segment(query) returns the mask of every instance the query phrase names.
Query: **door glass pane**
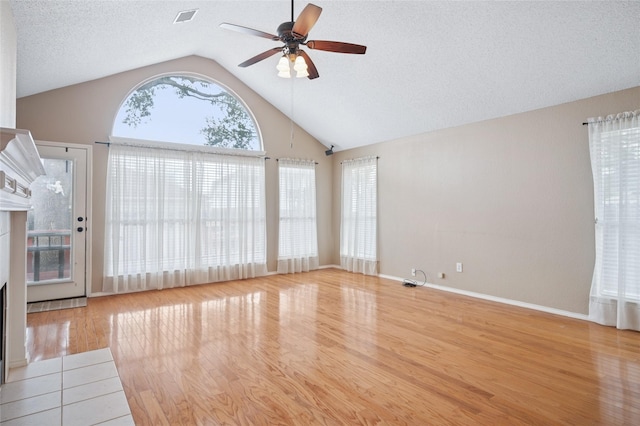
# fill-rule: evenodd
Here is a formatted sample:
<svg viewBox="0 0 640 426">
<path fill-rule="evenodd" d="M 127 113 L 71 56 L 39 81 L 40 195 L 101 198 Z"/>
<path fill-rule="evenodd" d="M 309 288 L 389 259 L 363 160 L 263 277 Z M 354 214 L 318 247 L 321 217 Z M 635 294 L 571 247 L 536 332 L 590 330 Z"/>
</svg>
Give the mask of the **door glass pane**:
<svg viewBox="0 0 640 426">
<path fill-rule="evenodd" d="M 44 284 L 70 279 L 72 275 L 71 249 L 71 231 L 73 223 L 72 208 L 73 161 L 61 159 L 42 159 L 43 164 L 47 174 L 39 177 L 31 184 L 33 209 L 28 212 L 27 221 L 28 230 L 27 253 L 27 277 L 28 285 Z"/>
</svg>

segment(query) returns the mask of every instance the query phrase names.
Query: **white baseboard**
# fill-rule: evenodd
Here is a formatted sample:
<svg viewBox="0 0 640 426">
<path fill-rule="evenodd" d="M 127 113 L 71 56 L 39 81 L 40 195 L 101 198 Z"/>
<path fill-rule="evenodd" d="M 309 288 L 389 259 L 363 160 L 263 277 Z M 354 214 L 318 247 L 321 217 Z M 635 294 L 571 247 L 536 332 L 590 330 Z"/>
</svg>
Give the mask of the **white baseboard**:
<svg viewBox="0 0 640 426">
<path fill-rule="evenodd" d="M 438 290 L 454 293 L 471 297 L 515 306 L 553 314 L 586 321 L 590 321 L 588 315 L 581 314 L 544 306 L 495 296 L 444 286 L 429 283 L 425 283 L 424 287 L 432 288 Z M 401 282 L 406 279 L 393 276 L 379 274 L 379 277 Z"/>
<path fill-rule="evenodd" d="M 337 269 L 341 269 L 343 268 L 339 265 L 328 264 L 330 265 L 325 265 L 319 266 L 319 269 L 330 269 L 334 268 Z"/>
<path fill-rule="evenodd" d="M 115 295 L 117 293 L 103 292 L 94 292 L 92 293 L 87 295 L 87 298 L 99 297 Z"/>
<path fill-rule="evenodd" d="M 9 370 L 10 369 L 17 368 L 27 366 L 28 364 L 28 362 L 26 358 L 18 360 L 13 360 L 8 363 Z"/>
<path fill-rule="evenodd" d="M 481 299 L 505 304 L 543 312 L 586 321 L 590 321 L 588 315 L 576 313 L 540 305 L 480 293 L 429 283 L 425 283 L 424 287 L 432 288 L 434 289 Z M 406 279 L 398 277 L 384 274 L 377 274 L 381 278 L 389 279 L 395 281 L 402 282 Z M 99 292 L 94 292 L 87 297 L 97 297 L 113 295 L 117 293 Z M 343 269 L 340 265 L 330 265 L 319 266 L 319 269 Z M 275 275 L 278 273 L 274 271 L 265 275 Z"/>
</svg>

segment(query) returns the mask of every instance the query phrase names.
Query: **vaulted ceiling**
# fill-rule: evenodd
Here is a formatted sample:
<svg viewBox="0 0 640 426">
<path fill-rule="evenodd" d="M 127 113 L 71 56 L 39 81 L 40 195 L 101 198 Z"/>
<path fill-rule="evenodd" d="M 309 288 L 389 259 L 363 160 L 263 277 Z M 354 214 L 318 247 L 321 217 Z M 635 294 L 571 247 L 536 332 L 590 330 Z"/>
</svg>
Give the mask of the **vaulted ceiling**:
<svg viewBox="0 0 640 426">
<path fill-rule="evenodd" d="M 281 79 L 276 76 L 277 55 L 244 69 L 237 66 L 240 62 L 280 44 L 266 39 L 220 29 L 219 23 L 230 22 L 274 34 L 279 24 L 290 20 L 290 1 L 152 1 L 112 0 L 104 1 L 10 0 L 18 35 L 18 98 L 185 56 L 198 55 L 217 62 L 327 146 L 332 145 L 341 150 L 550 106 L 640 85 L 640 1 L 531 1 L 486 2 L 482 1 L 312 1 L 324 9 L 308 39 L 335 40 L 367 45 L 366 55 L 351 55 L 306 49 L 319 71 L 320 79 Z M 173 24 L 179 11 L 198 9 L 192 22 Z M 295 5 L 296 17 L 307 3 L 299 0 Z"/>
</svg>

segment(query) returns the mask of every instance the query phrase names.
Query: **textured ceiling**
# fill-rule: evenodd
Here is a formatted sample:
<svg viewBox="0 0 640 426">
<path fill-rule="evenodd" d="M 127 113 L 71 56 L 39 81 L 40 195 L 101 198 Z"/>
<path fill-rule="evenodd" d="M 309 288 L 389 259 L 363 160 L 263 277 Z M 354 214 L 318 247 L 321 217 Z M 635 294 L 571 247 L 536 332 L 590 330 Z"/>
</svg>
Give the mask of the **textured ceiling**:
<svg viewBox="0 0 640 426">
<path fill-rule="evenodd" d="M 220 22 L 230 22 L 275 34 L 278 25 L 290 19 L 290 1 L 46 1 L 10 0 L 18 33 L 18 64 L 17 93 L 21 97 L 184 56 L 197 55 L 215 60 L 324 144 L 341 150 L 563 103 L 640 85 L 640 1 L 533 2 L 335 1 L 313 1 L 324 10 L 308 39 L 345 41 L 369 46 L 366 55 L 347 55 L 306 49 L 320 72 L 320 79 L 283 80 L 276 76 L 277 55 L 248 68 L 238 68 L 237 64 L 278 44 L 269 40 L 219 29 Z M 193 22 L 172 24 L 179 10 L 199 9 Z M 295 13 L 296 17 L 307 2 L 297 1 Z"/>
</svg>

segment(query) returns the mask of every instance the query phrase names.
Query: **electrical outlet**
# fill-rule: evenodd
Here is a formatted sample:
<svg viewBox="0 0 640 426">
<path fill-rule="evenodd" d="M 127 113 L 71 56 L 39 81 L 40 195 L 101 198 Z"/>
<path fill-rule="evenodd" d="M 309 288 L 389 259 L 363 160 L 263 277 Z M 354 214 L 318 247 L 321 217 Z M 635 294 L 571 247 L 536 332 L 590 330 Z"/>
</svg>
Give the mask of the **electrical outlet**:
<svg viewBox="0 0 640 426">
<path fill-rule="evenodd" d="M 415 277 L 416 275 L 416 268 L 412 268 L 411 271 L 411 275 Z"/>
<path fill-rule="evenodd" d="M 438 274 L 438 278 L 443 279 L 445 278 L 445 273 L 441 272 L 439 273 Z"/>
<path fill-rule="evenodd" d="M 463 264 L 461 262 L 457 262 L 459 263 L 456 263 L 456 272 L 460 272 L 459 273 L 463 272 Z"/>
</svg>

